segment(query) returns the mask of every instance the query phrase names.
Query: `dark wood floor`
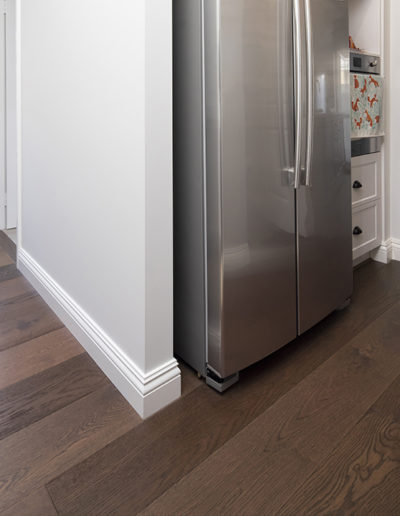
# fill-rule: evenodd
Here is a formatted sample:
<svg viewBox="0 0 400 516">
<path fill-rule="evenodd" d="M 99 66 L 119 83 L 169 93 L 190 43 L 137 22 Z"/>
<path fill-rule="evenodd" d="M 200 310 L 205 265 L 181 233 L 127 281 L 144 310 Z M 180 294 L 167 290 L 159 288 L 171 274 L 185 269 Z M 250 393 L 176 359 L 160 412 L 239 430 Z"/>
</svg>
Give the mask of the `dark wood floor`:
<svg viewBox="0 0 400 516">
<path fill-rule="evenodd" d="M 258 514 L 303 515 L 321 514 L 400 515 L 400 263 L 385 265 L 369 262 L 355 271 L 355 294 L 349 309 L 331 316 L 305 335 L 267 359 L 243 372 L 239 383 L 221 396 L 207 387 L 187 368 L 183 366 L 183 397 L 143 423 L 135 413 L 27 282 L 16 270 L 8 245 L 0 240 L 0 416 L 0 511 L 2 515 L 41 516 L 60 514 L 81 515 L 149 515 Z"/>
</svg>

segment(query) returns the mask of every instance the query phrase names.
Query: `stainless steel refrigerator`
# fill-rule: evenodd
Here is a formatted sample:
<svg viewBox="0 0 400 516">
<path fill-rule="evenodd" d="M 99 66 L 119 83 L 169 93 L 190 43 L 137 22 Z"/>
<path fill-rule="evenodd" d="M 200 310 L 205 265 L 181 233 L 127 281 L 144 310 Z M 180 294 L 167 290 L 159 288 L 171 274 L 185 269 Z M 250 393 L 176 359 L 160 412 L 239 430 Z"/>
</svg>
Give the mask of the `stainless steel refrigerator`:
<svg viewBox="0 0 400 516">
<path fill-rule="evenodd" d="M 238 371 L 267 356 L 302 334 L 349 300 L 352 294 L 352 250 L 350 160 L 350 114 L 348 0 L 174 0 L 174 224 L 175 352 L 207 379 L 209 384 L 222 391 L 236 380 Z"/>
</svg>

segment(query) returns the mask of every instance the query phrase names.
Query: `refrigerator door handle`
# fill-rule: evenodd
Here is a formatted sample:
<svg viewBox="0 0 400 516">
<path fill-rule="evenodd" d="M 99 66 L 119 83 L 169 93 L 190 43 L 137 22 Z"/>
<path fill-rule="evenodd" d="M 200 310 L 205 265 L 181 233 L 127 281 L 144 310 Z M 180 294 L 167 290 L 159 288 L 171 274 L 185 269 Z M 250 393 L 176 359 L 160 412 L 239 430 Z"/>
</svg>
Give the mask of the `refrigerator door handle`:
<svg viewBox="0 0 400 516">
<path fill-rule="evenodd" d="M 313 150 L 314 117 L 314 63 L 313 40 L 312 25 L 310 0 L 304 0 L 305 4 L 305 21 L 306 43 L 307 67 L 307 122 L 306 157 L 306 163 L 305 186 L 310 188 L 311 184 L 311 173 Z"/>
<path fill-rule="evenodd" d="M 293 0 L 294 24 L 294 50 L 295 72 L 295 128 L 294 171 L 294 188 L 298 189 L 300 186 L 301 160 L 302 124 L 302 99 L 303 95 L 302 88 L 302 49 L 301 26 L 301 19 L 300 0 Z"/>
</svg>

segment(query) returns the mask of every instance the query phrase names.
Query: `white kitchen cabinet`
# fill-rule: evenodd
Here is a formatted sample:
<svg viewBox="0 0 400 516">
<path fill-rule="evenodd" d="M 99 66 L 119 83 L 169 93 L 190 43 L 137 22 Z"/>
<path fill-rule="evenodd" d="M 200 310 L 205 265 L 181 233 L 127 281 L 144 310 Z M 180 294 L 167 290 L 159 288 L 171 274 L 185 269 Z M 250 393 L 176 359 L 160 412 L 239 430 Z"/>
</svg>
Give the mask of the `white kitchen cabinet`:
<svg viewBox="0 0 400 516">
<path fill-rule="evenodd" d="M 353 259 L 356 259 L 370 251 L 378 247 L 381 243 L 382 238 L 381 225 L 381 200 L 354 208 L 353 213 Z"/>
<path fill-rule="evenodd" d="M 381 168 L 381 152 L 377 153 L 360 156 L 352 159 L 352 204 L 353 208 L 377 200 L 381 198 L 381 187 L 382 183 Z"/>
<path fill-rule="evenodd" d="M 386 0 L 349 0 L 349 31 L 357 47 L 369 54 L 373 54 L 383 56 L 383 46 L 384 2 Z"/>
<path fill-rule="evenodd" d="M 391 247 L 388 243 L 390 239 L 389 229 L 390 225 L 389 200 L 390 191 L 387 146 L 383 136 L 381 152 L 352 158 L 352 187 L 355 181 L 359 181 L 362 186 L 358 188 L 352 188 L 353 222 L 353 230 L 357 225 L 362 224 L 362 234 L 353 236 L 353 257 L 355 265 L 368 258 L 387 263 L 391 258 Z M 365 53 L 380 56 L 381 60 L 381 75 L 387 84 L 388 77 L 385 77 L 387 70 L 386 61 L 389 56 L 388 50 L 390 42 L 389 34 L 386 28 L 390 18 L 389 3 L 385 0 L 349 0 L 349 32 L 357 46 Z M 389 106 L 390 99 L 389 92 L 385 87 L 383 110 L 383 132 L 387 135 Z"/>
<path fill-rule="evenodd" d="M 381 167 L 382 159 L 381 152 L 352 158 L 352 188 L 353 226 L 353 259 L 355 260 L 375 249 L 381 245 L 382 241 L 382 172 Z"/>
</svg>

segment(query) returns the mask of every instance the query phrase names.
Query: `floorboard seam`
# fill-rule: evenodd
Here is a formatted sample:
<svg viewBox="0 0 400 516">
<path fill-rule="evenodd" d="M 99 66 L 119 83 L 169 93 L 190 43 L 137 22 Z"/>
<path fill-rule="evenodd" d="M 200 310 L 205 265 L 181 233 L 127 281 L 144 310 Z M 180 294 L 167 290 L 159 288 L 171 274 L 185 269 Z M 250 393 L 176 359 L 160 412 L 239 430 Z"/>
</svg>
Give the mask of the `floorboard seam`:
<svg viewBox="0 0 400 516">
<path fill-rule="evenodd" d="M 36 336 L 38 337 L 31 338 L 25 341 L 21 342 L 18 343 L 7 348 L 0 350 L 0 359 L 2 353 L 11 349 L 14 349 L 19 347 L 20 346 L 25 345 L 36 340 L 49 335 L 52 333 L 55 333 L 61 330 L 66 327 L 63 325 L 59 328 L 57 328 L 44 333 L 41 335 Z M 56 365 L 58 365 L 63 362 L 65 361 L 63 361 Z M 45 370 L 49 369 L 51 368 L 45 368 L 47 369 Z M 30 376 L 31 377 L 26 377 L 28 378 L 32 377 Z"/>
<path fill-rule="evenodd" d="M 22 275 L 16 267 L 15 264 L 9 264 L 11 265 L 6 265 L 2 267 L 0 267 L 0 283 L 19 277 L 22 277 Z"/>
<path fill-rule="evenodd" d="M 43 485 L 43 486 L 46 491 L 47 494 L 55 511 L 57 515 L 59 515 L 59 511 L 58 511 L 55 503 L 49 491 L 46 486 L 46 484 Z"/>
<path fill-rule="evenodd" d="M 14 261 L 14 264 L 16 261 L 17 247 L 16 245 L 7 234 L 2 231 L 0 233 L 0 244 L 3 249 L 8 256 Z"/>
<path fill-rule="evenodd" d="M 15 344 L 13 344 L 0 350 L 0 355 L 1 357 L 1 352 L 14 348 L 22 344 L 26 344 L 29 342 L 39 338 L 43 337 L 52 333 L 52 332 L 59 331 L 59 330 L 64 328 L 65 326 L 61 323 L 59 327 L 56 327 L 50 330 L 36 336 L 32 338 L 28 338 L 27 340 L 24 340 Z"/>
<path fill-rule="evenodd" d="M 4 299 L 4 300 L 0 301 L 0 307 L 9 305 L 10 304 L 16 304 L 19 302 L 29 301 L 29 300 L 37 298 L 42 299 L 37 292 L 36 293 L 32 286 L 32 290 L 30 290 L 24 293 Z"/>
</svg>

